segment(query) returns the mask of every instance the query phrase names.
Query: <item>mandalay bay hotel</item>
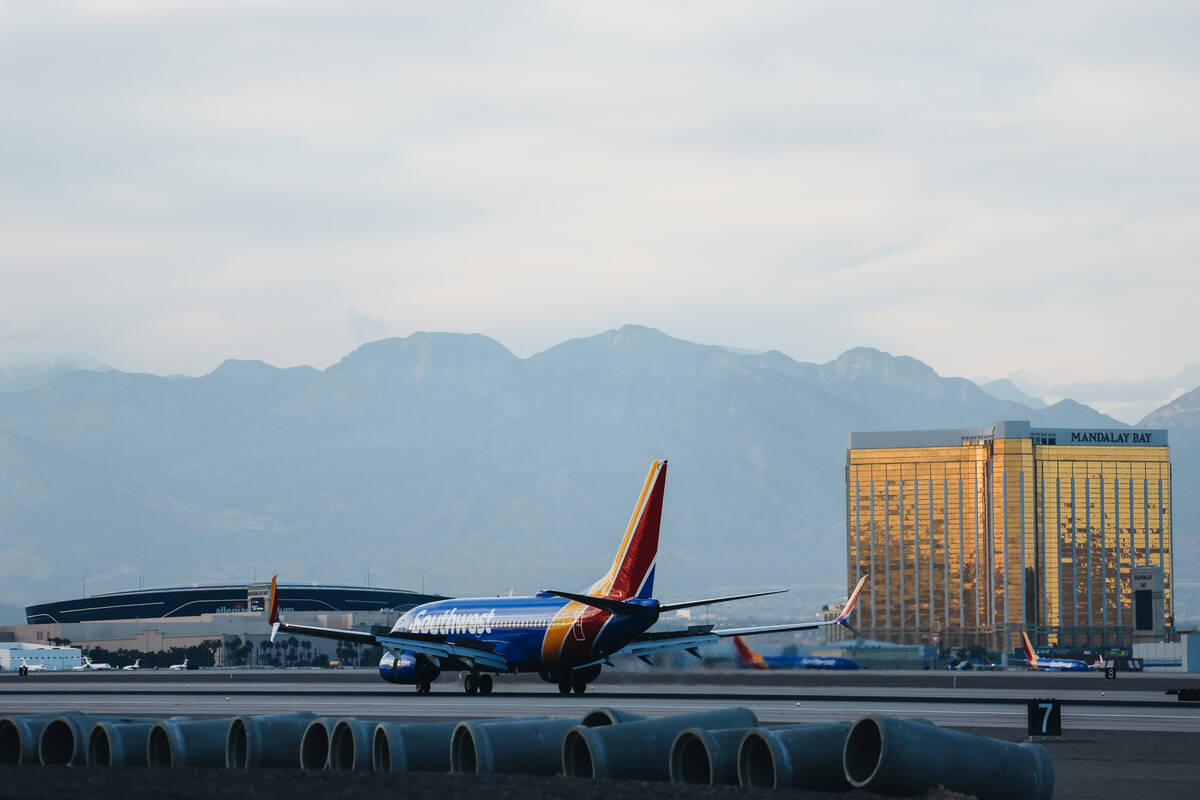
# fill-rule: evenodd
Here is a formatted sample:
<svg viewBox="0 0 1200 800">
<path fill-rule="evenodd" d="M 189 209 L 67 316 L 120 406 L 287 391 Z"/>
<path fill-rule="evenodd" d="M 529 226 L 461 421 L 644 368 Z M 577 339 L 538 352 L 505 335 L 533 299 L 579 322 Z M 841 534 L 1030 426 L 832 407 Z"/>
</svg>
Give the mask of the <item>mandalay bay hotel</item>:
<svg viewBox="0 0 1200 800">
<path fill-rule="evenodd" d="M 1003 421 L 982 429 L 850 433 L 846 474 L 848 566 L 851 587 L 864 573 L 872 576 L 855 611 L 854 625 L 866 637 L 905 644 L 941 640 L 948 647 L 975 645 L 1010 651 L 1020 646 L 1020 631 L 1027 631 L 1035 645 L 1067 649 L 1127 646 L 1136 641 L 1161 641 L 1172 633 L 1172 523 L 1171 466 L 1166 430 L 1038 429 L 1023 421 Z"/>
</svg>

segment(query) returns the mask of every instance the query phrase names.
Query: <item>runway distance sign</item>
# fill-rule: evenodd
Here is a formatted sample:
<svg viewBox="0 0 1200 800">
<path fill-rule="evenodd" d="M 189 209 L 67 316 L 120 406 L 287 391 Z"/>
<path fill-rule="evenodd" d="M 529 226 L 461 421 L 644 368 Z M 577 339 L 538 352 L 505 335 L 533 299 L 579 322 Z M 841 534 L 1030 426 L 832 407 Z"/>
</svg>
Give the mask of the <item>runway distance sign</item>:
<svg viewBox="0 0 1200 800">
<path fill-rule="evenodd" d="M 1061 726 L 1061 706 L 1058 700 L 1050 699 L 1039 699 L 1027 701 L 1027 731 L 1030 739 L 1060 738 L 1062 733 Z"/>
</svg>

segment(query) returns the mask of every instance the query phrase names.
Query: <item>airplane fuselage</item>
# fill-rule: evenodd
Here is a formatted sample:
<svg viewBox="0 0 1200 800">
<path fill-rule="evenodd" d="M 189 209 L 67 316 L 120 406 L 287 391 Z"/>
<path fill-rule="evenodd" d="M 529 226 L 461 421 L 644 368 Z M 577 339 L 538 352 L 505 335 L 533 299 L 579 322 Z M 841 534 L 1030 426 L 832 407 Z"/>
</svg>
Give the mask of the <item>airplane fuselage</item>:
<svg viewBox="0 0 1200 800">
<path fill-rule="evenodd" d="M 776 657 L 767 656 L 762 660 L 772 669 L 818 669 L 841 670 L 854 670 L 859 669 L 860 665 L 849 659 L 837 657 L 788 657 L 784 656 Z"/>
<path fill-rule="evenodd" d="M 1036 665 L 1030 667 L 1036 671 L 1089 671 L 1091 668 L 1087 663 L 1080 660 L 1068 659 L 1045 659 L 1039 658 Z"/>
<path fill-rule="evenodd" d="M 396 635 L 433 635 L 467 643 L 480 643 L 503 655 L 513 671 L 555 673 L 593 662 L 619 650 L 634 638 L 651 627 L 658 619 L 658 601 L 627 597 L 624 602 L 644 606 L 644 613 L 627 615 L 614 613 L 551 595 L 518 597 L 463 598 L 433 602 L 416 607 L 399 618 L 391 630 Z M 382 677 L 392 682 L 409 683 L 419 679 L 420 658 L 409 653 L 399 653 L 399 659 L 386 652 L 379 664 Z"/>
</svg>

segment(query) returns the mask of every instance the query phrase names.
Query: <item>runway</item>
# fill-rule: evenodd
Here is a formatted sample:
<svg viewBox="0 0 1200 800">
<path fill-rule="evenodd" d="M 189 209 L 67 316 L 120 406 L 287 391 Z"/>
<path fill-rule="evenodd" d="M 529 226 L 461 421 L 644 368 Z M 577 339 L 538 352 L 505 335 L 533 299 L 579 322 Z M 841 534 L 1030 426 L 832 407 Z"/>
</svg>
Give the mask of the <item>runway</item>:
<svg viewBox="0 0 1200 800">
<path fill-rule="evenodd" d="M 555 717 L 577 716 L 597 706 L 613 706 L 653 717 L 737 705 L 750 707 L 765 725 L 855 719 L 869 713 L 926 718 L 951 727 L 1025 728 L 1027 700 L 1053 698 L 1063 703 L 1063 731 L 1151 731 L 1200 733 L 1200 707 L 1165 696 L 1163 687 L 1194 685 L 1179 677 L 1145 676 L 1108 681 L 1096 675 L 1086 682 L 1060 680 L 1060 676 L 992 675 L 958 685 L 953 675 L 888 674 L 890 685 L 880 685 L 878 674 L 871 676 L 873 685 L 857 685 L 853 679 L 805 676 L 789 683 L 762 680 L 751 673 L 737 672 L 713 677 L 702 672 L 675 673 L 675 683 L 597 681 L 584 696 L 560 696 L 556 687 L 531 676 L 500 676 L 494 695 L 467 697 L 452 676 L 443 676 L 430 695 L 419 696 L 410 688 L 383 683 L 373 672 L 211 671 L 180 673 L 41 675 L 0 680 L 0 714 L 77 709 L 95 714 L 133 716 L 258 714 L 303 709 L 324 715 L 403 720 L 447 720 L 539 714 Z"/>
</svg>

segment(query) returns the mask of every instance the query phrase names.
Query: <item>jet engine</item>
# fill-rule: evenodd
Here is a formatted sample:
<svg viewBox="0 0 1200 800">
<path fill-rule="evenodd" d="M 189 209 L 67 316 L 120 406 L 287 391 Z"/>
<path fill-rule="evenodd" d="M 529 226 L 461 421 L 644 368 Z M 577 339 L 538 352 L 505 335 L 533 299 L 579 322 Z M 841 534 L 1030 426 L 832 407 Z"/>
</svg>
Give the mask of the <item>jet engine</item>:
<svg viewBox="0 0 1200 800">
<path fill-rule="evenodd" d="M 382 657 L 379 664 L 380 675 L 385 681 L 401 684 L 413 684 L 432 683 L 440 674 L 440 668 L 425 657 L 405 651 L 400 653 L 398 657 L 386 652 Z"/>
</svg>

